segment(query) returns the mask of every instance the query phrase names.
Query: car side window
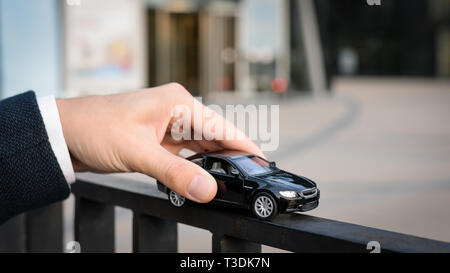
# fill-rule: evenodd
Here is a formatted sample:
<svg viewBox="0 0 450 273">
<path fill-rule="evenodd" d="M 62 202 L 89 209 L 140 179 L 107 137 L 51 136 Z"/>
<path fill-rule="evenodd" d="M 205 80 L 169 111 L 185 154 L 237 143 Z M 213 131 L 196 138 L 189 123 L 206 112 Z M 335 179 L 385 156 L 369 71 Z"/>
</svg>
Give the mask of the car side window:
<svg viewBox="0 0 450 273">
<path fill-rule="evenodd" d="M 200 157 L 201 158 L 192 159 L 194 160 L 190 161 L 200 166 L 202 166 L 203 160 L 204 159 Z"/>
<path fill-rule="evenodd" d="M 220 159 L 212 158 L 208 158 L 206 162 L 205 170 L 212 171 L 218 173 L 224 174 L 231 175 L 231 171 L 232 167 L 227 161 Z"/>
</svg>

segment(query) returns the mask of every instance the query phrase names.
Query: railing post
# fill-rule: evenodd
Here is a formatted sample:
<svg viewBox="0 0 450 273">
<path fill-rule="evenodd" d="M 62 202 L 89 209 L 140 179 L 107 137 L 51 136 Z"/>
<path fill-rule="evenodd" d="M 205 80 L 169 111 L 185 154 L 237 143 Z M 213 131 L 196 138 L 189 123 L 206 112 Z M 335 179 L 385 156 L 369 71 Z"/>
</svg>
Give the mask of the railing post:
<svg viewBox="0 0 450 273">
<path fill-rule="evenodd" d="M 0 253 L 23 253 L 27 252 L 26 247 L 26 214 L 21 214 L 9 220 L 0 226 Z"/>
<path fill-rule="evenodd" d="M 31 211 L 26 214 L 26 238 L 27 252 L 32 253 L 61 253 L 63 249 L 63 218 L 62 201 L 42 208 Z"/>
<path fill-rule="evenodd" d="M 261 253 L 261 245 L 259 244 L 240 239 L 235 238 L 225 235 L 217 234 L 213 234 L 212 239 L 212 252 L 215 253 Z"/>
<path fill-rule="evenodd" d="M 133 252 L 138 253 L 173 253 L 177 252 L 178 246 L 177 237 L 177 223 L 165 220 L 136 212 L 134 212 L 133 219 Z"/>
<path fill-rule="evenodd" d="M 75 212 L 75 240 L 80 243 L 81 252 L 86 253 L 113 253 L 115 249 L 114 226 L 114 207 L 90 200 L 84 198 L 76 197 Z"/>
</svg>

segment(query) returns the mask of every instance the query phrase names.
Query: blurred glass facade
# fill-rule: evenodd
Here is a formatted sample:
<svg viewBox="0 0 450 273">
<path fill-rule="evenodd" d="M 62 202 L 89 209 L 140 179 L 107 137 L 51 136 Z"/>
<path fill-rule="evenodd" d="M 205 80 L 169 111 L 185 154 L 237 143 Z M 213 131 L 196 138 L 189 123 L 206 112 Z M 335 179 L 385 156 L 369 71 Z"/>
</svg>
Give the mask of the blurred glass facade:
<svg viewBox="0 0 450 273">
<path fill-rule="evenodd" d="M 343 0 L 339 1 L 325 0 L 316 0 L 321 36 L 326 62 L 328 76 L 341 75 L 399 76 L 419 76 L 423 77 L 450 76 L 450 57 L 448 53 L 450 46 L 449 34 L 450 24 L 450 0 L 406 0 L 382 1 L 382 5 L 369 7 L 364 1 L 354 0 Z"/>
</svg>

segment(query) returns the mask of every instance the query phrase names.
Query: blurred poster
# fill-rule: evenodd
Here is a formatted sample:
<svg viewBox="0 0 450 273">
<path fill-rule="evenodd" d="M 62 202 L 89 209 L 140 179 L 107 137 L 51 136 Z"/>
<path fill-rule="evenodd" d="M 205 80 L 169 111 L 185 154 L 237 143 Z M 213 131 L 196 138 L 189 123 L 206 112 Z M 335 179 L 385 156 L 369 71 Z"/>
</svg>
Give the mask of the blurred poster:
<svg viewBox="0 0 450 273">
<path fill-rule="evenodd" d="M 80 0 L 78 5 L 65 5 L 64 9 L 65 29 L 65 96 L 75 96 L 95 94 L 103 94 L 130 90 L 140 88 L 146 84 L 145 75 L 145 65 L 144 8 L 140 0 Z"/>
</svg>

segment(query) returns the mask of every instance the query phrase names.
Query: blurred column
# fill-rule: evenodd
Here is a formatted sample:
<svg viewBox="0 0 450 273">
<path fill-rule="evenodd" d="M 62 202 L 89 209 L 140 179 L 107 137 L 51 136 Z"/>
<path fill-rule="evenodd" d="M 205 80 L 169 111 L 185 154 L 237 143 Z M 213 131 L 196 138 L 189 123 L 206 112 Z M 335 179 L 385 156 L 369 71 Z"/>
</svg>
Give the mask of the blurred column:
<svg viewBox="0 0 450 273">
<path fill-rule="evenodd" d="M 211 79 L 210 62 L 211 62 L 210 58 L 212 49 L 210 45 L 211 43 L 211 15 L 207 12 L 201 11 L 199 15 L 199 34 L 200 44 L 199 42 L 200 50 L 200 88 L 200 92 L 202 96 L 207 95 L 213 88 L 213 84 Z"/>
<path fill-rule="evenodd" d="M 321 43 L 317 18 L 313 0 L 297 0 L 299 23 L 301 27 L 304 47 L 306 55 L 308 75 L 310 83 L 314 96 L 319 96 L 324 94 L 326 89 L 326 77 Z"/>
<path fill-rule="evenodd" d="M 284 0 L 276 3 L 279 5 L 277 11 L 278 13 L 276 17 L 280 19 L 276 22 L 278 25 L 277 30 L 277 37 L 276 41 L 277 45 L 276 76 L 277 77 L 287 80 L 289 85 L 290 71 L 290 60 L 291 56 L 290 52 L 291 48 L 290 43 L 290 35 L 291 31 L 290 26 L 289 0 Z"/>
</svg>

